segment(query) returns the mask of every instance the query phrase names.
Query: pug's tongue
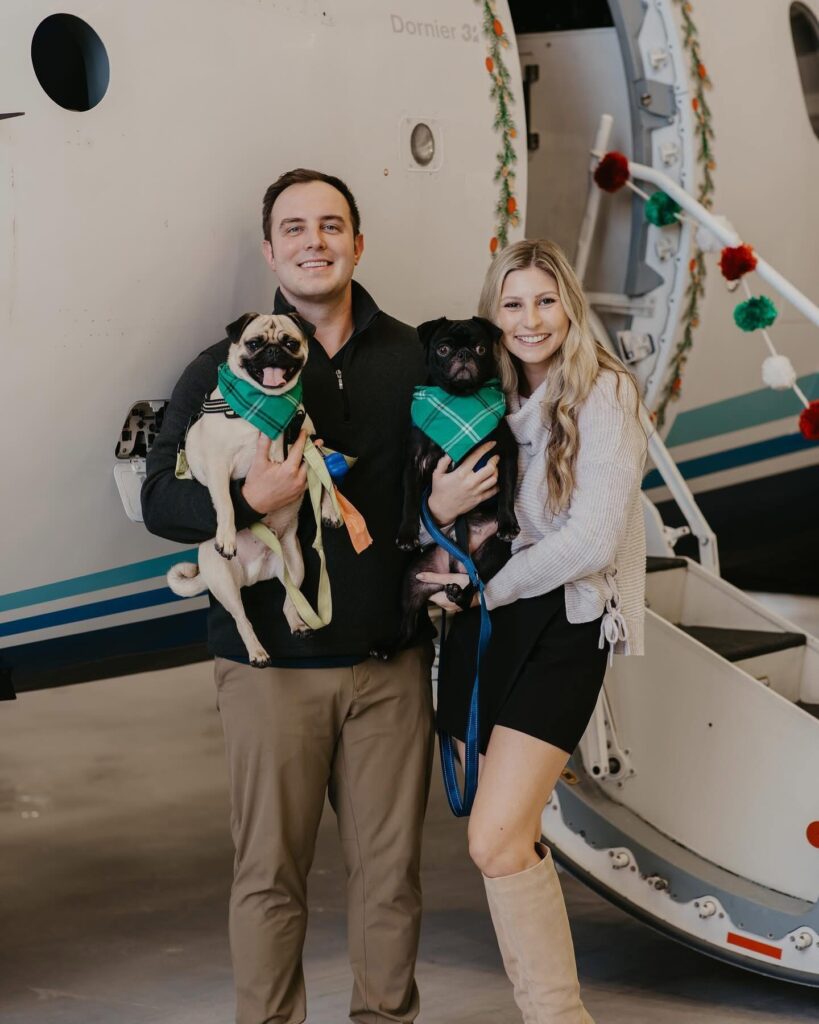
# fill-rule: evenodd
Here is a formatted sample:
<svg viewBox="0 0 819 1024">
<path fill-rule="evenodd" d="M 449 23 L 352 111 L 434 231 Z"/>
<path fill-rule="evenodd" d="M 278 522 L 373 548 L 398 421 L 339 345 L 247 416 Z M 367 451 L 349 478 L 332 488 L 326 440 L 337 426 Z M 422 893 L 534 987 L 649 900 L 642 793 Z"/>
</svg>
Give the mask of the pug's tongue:
<svg viewBox="0 0 819 1024">
<path fill-rule="evenodd" d="M 285 370 L 279 367 L 265 367 L 263 371 L 263 385 L 266 387 L 281 387 L 285 382 Z"/>
</svg>

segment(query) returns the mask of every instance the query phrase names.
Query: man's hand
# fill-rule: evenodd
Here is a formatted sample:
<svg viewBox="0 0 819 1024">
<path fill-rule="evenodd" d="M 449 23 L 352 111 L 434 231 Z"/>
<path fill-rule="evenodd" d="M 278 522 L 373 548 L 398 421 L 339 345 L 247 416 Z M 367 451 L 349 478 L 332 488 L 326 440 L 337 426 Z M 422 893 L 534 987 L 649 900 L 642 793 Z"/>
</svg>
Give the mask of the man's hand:
<svg viewBox="0 0 819 1024">
<path fill-rule="evenodd" d="M 428 504 L 431 515 L 439 526 L 451 524 L 455 519 L 498 493 L 498 455 L 492 456 L 484 467 L 475 472 L 474 468 L 481 458 L 495 447 L 495 441 L 490 441 L 478 447 L 452 472 L 447 472 L 452 459 L 445 455 L 438 462 L 433 474 L 431 491 Z"/>
<path fill-rule="evenodd" d="M 275 511 L 301 498 L 307 486 L 307 471 L 303 459 L 304 448 L 308 434 L 302 430 L 284 462 L 280 463 L 271 461 L 269 456 L 271 439 L 263 433 L 259 435 L 254 458 L 242 489 L 243 497 L 252 508 L 264 515 Z"/>
</svg>

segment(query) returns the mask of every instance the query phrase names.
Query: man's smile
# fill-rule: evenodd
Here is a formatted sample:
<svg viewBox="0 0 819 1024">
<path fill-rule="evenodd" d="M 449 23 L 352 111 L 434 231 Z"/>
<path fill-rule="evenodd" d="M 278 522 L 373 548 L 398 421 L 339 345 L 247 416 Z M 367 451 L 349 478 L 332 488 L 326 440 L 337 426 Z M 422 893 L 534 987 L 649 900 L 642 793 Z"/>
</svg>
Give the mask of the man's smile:
<svg viewBox="0 0 819 1024">
<path fill-rule="evenodd" d="M 299 264 L 300 268 L 305 269 L 322 269 L 332 265 L 332 261 L 319 259 L 310 259 Z"/>
</svg>

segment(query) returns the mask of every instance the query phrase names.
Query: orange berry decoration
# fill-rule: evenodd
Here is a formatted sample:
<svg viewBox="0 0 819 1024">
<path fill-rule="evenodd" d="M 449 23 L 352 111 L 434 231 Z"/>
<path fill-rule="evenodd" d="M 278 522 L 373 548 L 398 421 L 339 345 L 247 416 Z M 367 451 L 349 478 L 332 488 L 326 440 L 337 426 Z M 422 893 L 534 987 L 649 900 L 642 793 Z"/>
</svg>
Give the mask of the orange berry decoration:
<svg viewBox="0 0 819 1024">
<path fill-rule="evenodd" d="M 494 62 L 492 57 L 487 56 L 485 63 L 486 68 L 489 73 L 492 73 L 494 69 Z"/>
<path fill-rule="evenodd" d="M 517 202 L 515 196 L 510 196 L 507 201 L 506 208 L 509 215 L 514 214 L 517 208 Z"/>
<path fill-rule="evenodd" d="M 495 254 L 498 248 L 499 243 L 498 238 L 493 236 L 490 241 L 489 246 L 491 254 Z"/>
<path fill-rule="evenodd" d="M 691 102 L 692 108 L 696 113 L 699 109 L 699 102 L 698 98 L 694 97 Z"/>
<path fill-rule="evenodd" d="M 707 76 L 707 69 L 703 63 L 699 63 L 697 67 L 697 71 L 700 79 L 705 79 Z"/>
<path fill-rule="evenodd" d="M 502 24 L 500 20 L 496 18 L 493 22 L 493 30 L 496 36 L 499 37 L 503 35 L 503 28 Z"/>
</svg>

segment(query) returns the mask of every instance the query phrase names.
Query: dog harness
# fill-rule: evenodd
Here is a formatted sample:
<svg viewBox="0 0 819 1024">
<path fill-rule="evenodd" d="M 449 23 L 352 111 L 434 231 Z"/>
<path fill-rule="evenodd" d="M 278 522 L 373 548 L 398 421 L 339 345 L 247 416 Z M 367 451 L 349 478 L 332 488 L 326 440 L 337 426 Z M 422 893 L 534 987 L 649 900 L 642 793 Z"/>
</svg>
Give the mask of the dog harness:
<svg viewBox="0 0 819 1024">
<path fill-rule="evenodd" d="M 220 414 L 230 419 L 240 418 L 239 416 L 224 399 L 205 399 L 202 404 L 199 414 L 199 416 L 207 414 Z M 188 429 L 199 417 L 197 416 L 189 424 Z"/>
<path fill-rule="evenodd" d="M 498 379 L 489 381 L 473 394 L 461 396 L 451 394 L 439 387 L 430 385 L 417 386 L 414 390 L 411 406 L 411 417 L 413 424 L 445 451 L 455 465 L 471 450 L 495 430 L 506 412 L 506 401 Z"/>
</svg>

